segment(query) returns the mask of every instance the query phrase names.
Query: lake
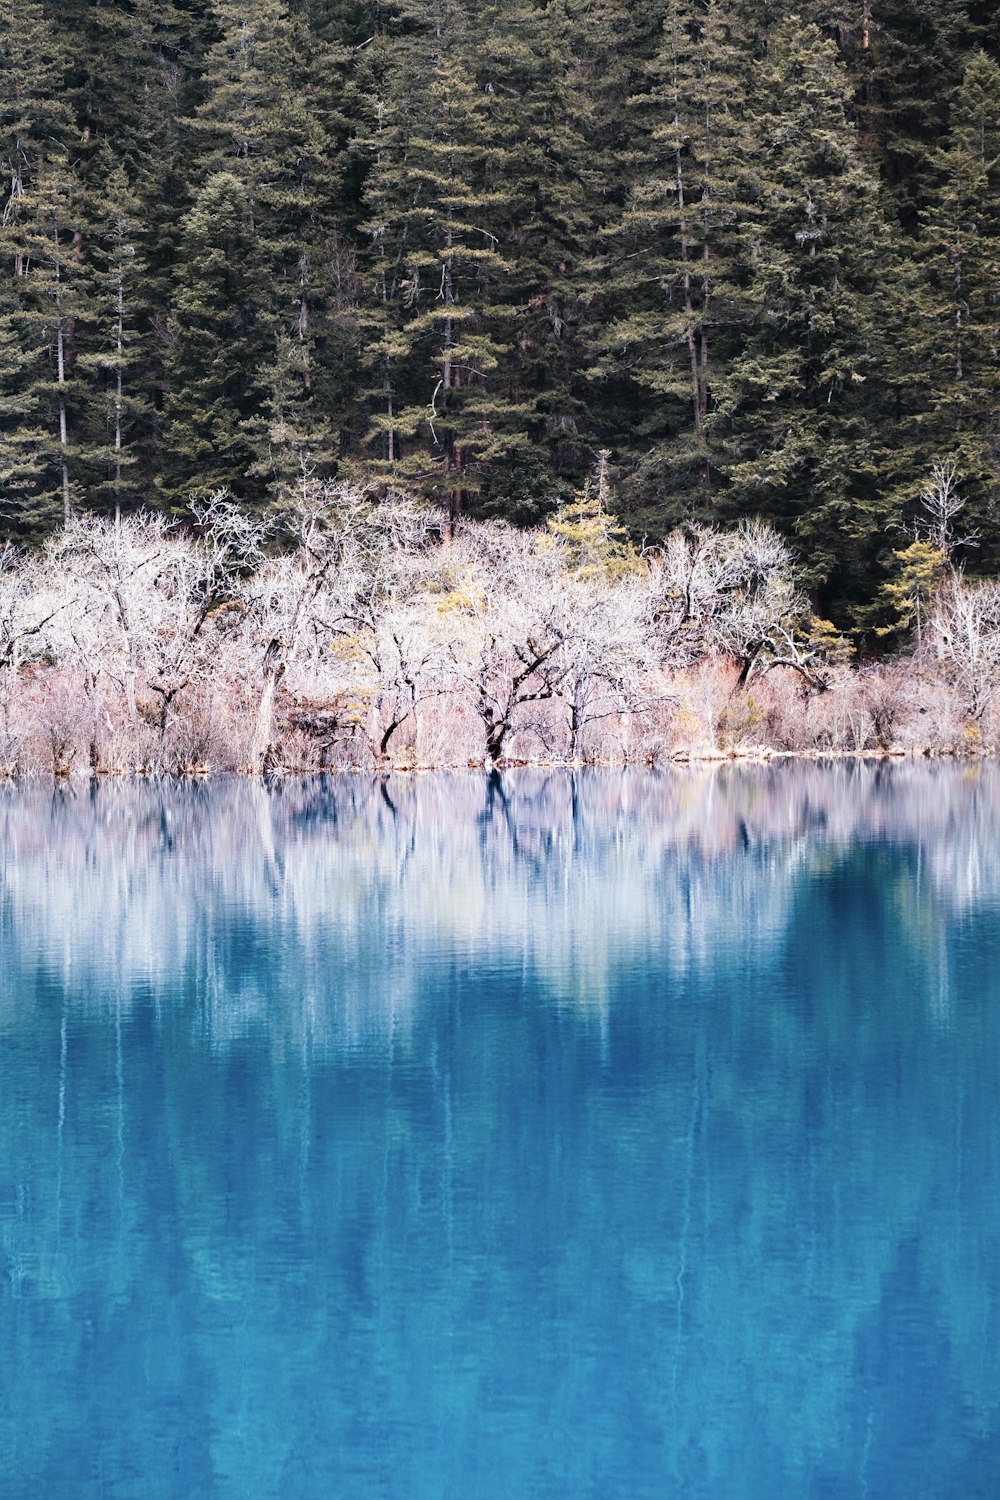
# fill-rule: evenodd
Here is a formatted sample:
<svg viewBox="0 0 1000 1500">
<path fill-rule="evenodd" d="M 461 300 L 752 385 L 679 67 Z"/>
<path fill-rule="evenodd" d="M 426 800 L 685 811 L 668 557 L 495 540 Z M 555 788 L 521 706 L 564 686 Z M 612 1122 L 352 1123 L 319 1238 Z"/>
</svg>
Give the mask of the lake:
<svg viewBox="0 0 1000 1500">
<path fill-rule="evenodd" d="M 159 781 L 0 788 L 0 1485 L 4 1497 L 285 1497 L 520 1500 L 524 1497 L 942 1500 L 1000 1493 L 1000 772 L 995 766 L 846 763 L 643 772 L 519 773 L 169 785 Z"/>
</svg>

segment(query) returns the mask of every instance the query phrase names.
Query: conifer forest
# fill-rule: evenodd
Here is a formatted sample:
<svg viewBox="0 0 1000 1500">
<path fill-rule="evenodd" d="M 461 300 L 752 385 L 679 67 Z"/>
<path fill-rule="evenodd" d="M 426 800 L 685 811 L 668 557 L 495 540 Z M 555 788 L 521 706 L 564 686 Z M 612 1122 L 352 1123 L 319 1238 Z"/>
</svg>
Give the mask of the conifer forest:
<svg viewBox="0 0 1000 1500">
<path fill-rule="evenodd" d="M 752 673 L 788 666 L 798 691 L 820 694 L 839 671 L 923 650 L 946 679 L 958 739 L 979 736 L 1000 666 L 1000 15 L 993 0 L 802 0 L 795 10 L 752 0 L 0 0 L 0 612 L 0 669 L 69 661 L 49 636 L 70 605 L 52 601 L 87 551 L 93 597 L 115 599 L 108 573 L 138 555 L 172 558 L 127 576 L 176 603 L 179 547 L 201 581 L 182 608 L 192 640 L 247 631 L 246 580 L 297 556 L 298 579 L 330 581 L 333 558 L 374 556 L 369 539 L 404 532 L 391 599 L 436 599 L 437 616 L 477 613 L 500 569 L 513 587 L 555 565 L 589 588 L 598 572 L 643 615 L 645 643 L 694 620 L 703 652 L 726 655 L 741 693 Z M 130 643 L 119 683 L 128 712 L 157 724 L 180 696 Z M 558 697 L 572 673 L 536 630 L 520 655 L 523 700 Z M 276 695 L 301 617 L 290 634 L 262 626 L 258 681 Z M 364 631 L 354 606 L 321 628 L 356 664 Z M 265 756 L 257 717 L 244 760 Z M 397 710 L 384 711 L 373 733 L 376 749 Z M 708 611 L 691 610 L 696 569 Z M 428 537 L 450 553 L 429 562 Z"/>
</svg>

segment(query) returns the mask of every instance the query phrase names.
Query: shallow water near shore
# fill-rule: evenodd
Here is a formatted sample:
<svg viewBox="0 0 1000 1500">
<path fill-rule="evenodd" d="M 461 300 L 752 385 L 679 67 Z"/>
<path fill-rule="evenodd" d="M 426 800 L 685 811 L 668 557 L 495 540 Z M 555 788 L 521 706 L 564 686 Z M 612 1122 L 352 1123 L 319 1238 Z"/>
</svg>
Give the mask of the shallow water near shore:
<svg viewBox="0 0 1000 1500">
<path fill-rule="evenodd" d="M 789 764 L 624 772 L 354 778 L 0 789 L 0 1493 L 20 1497 L 560 1497 L 991 1497 L 1000 1483 L 1000 767 L 914 764 Z"/>
</svg>

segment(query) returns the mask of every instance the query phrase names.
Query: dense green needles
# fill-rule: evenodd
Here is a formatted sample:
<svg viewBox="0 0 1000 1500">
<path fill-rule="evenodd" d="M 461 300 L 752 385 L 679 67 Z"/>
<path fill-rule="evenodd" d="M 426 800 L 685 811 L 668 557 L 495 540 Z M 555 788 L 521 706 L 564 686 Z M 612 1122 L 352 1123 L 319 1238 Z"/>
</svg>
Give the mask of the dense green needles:
<svg viewBox="0 0 1000 1500">
<path fill-rule="evenodd" d="M 635 537 L 659 540 L 675 525 L 763 517 L 787 534 L 822 610 L 844 627 L 875 624 L 933 465 L 955 460 L 980 572 L 995 568 L 1000 359 L 1000 31 L 993 6 L 949 0 L 804 0 L 795 14 L 756 0 L 225 0 L 49 0 L 0 5 L 0 523 L 7 538 L 32 544 L 80 508 L 111 515 L 150 505 L 177 513 L 222 487 L 252 511 L 284 502 L 309 478 L 382 481 L 462 513 L 536 523 L 557 511 L 607 449 L 618 509 Z"/>
</svg>

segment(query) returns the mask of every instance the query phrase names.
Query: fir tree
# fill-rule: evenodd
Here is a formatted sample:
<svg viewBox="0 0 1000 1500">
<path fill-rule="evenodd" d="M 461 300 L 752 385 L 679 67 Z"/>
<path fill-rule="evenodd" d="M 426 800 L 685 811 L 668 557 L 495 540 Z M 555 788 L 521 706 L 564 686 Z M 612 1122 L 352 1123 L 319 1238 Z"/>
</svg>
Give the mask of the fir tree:
<svg viewBox="0 0 1000 1500">
<path fill-rule="evenodd" d="M 547 522 L 548 530 L 563 543 L 569 567 L 580 577 L 596 577 L 609 580 L 638 569 L 641 565 L 639 555 L 628 539 L 626 530 L 611 512 L 610 452 L 602 449 L 582 488 Z"/>
<path fill-rule="evenodd" d="M 19 5 L 0 0 L 0 172 L 2 176 L 2 212 L 0 216 L 7 255 L 12 249 L 13 274 L 22 275 L 21 252 L 17 247 L 16 234 L 25 202 L 47 153 L 68 146 L 73 134 L 72 114 L 62 94 L 68 58 L 41 6 L 31 0 Z"/>
<path fill-rule="evenodd" d="M 32 276 L 32 259 L 46 158 L 60 153 L 72 136 L 72 115 L 62 95 L 67 58 L 41 6 L 28 0 L 23 4 L 0 3 L 0 521 L 5 531 L 22 537 L 37 536 L 52 519 L 51 500 L 56 490 L 51 470 L 51 438 L 44 428 L 48 412 L 41 409 L 47 370 L 47 332 L 39 324 L 32 298 L 38 279 Z"/>
<path fill-rule="evenodd" d="M 32 377 L 42 351 L 31 348 L 24 336 L 22 321 L 7 313 L 0 313 L 0 536 L 30 537 L 40 519 L 36 502 L 45 467 L 48 442 L 40 423 L 37 391 Z"/>
<path fill-rule="evenodd" d="M 84 194 L 66 155 L 53 155 L 42 164 L 24 221 L 25 269 L 22 319 L 32 343 L 45 351 L 46 358 L 30 387 L 43 428 L 48 435 L 48 460 L 38 501 L 45 503 L 58 495 L 64 525 L 70 522 L 74 501 L 77 424 L 84 399 L 84 383 L 77 359 L 77 338 L 90 312 L 91 277 L 82 249 L 88 226 Z"/>
<path fill-rule="evenodd" d="M 489 155 L 492 183 L 499 199 L 495 224 L 500 249 L 509 268 L 496 289 L 495 297 L 510 313 L 511 331 L 499 378 L 525 408 L 524 423 L 529 444 L 490 476 L 485 496 L 487 508 L 523 520 L 536 519 L 544 504 L 555 499 L 558 479 L 580 476 L 595 442 L 582 374 L 586 366 L 587 292 L 593 275 L 590 265 L 600 178 L 590 165 L 587 136 L 593 119 L 572 45 L 573 25 L 564 0 L 552 0 L 542 9 L 529 0 L 501 0 L 482 15 L 478 70 L 493 145 Z"/>
<path fill-rule="evenodd" d="M 405 67 L 396 36 L 384 30 L 375 38 L 367 59 L 365 98 L 368 117 L 355 145 L 369 162 L 363 200 L 361 275 L 362 289 L 358 320 L 362 342 L 361 365 L 367 424 L 364 440 L 364 467 L 368 472 L 399 479 L 403 464 L 419 473 L 423 462 L 407 450 L 416 441 L 423 415 L 419 408 L 406 411 L 406 393 L 415 376 L 411 345 L 402 328 L 410 305 L 410 283 L 405 284 L 404 268 L 414 225 L 402 211 L 401 194 L 417 100 L 422 80 L 420 69 Z"/>
<path fill-rule="evenodd" d="M 166 365 L 168 387 L 164 418 L 160 485 L 167 504 L 185 509 L 192 494 L 227 488 L 245 499 L 257 498 L 261 489 L 248 479 L 257 457 L 247 423 L 259 410 L 257 375 L 271 346 L 268 329 L 262 328 L 255 314 L 265 297 L 250 207 L 243 183 L 232 173 L 220 172 L 209 177 L 181 222 L 182 239 L 168 337 Z"/>
<path fill-rule="evenodd" d="M 733 38 L 732 19 L 721 0 L 709 0 L 707 7 L 671 0 L 659 50 L 647 69 L 646 88 L 630 100 L 642 146 L 634 152 L 630 193 L 621 217 L 607 232 L 609 276 L 605 295 L 617 314 L 602 338 L 600 372 L 623 371 L 638 389 L 643 417 L 633 430 L 645 449 L 635 460 L 632 495 L 652 506 L 658 525 L 675 523 L 684 513 L 709 507 L 725 461 L 709 418 L 720 398 L 728 361 L 739 346 L 744 316 L 743 258 L 755 210 L 753 189 L 747 178 L 752 145 L 745 105 L 748 59 Z"/>
<path fill-rule="evenodd" d="M 959 83 L 967 53 L 975 44 L 981 29 L 969 6 L 949 0 L 858 0 L 857 7 L 863 42 L 848 54 L 856 83 L 855 107 L 867 147 L 876 151 L 886 186 L 900 223 L 909 232 L 914 232 L 934 177 L 932 158 L 948 119 L 948 94 Z"/>
<path fill-rule="evenodd" d="M 236 492 L 257 495 L 262 474 L 283 474 L 298 461 L 294 445 L 286 460 L 273 451 L 279 434 L 303 433 L 316 381 L 316 334 L 324 296 L 325 238 L 333 221 L 340 176 L 335 137 L 342 121 L 333 104 L 340 56 L 316 49 L 303 27 L 277 1 L 217 0 L 214 10 L 221 35 L 208 51 L 201 83 L 206 97 L 189 122 L 205 182 L 188 216 L 199 237 L 209 227 L 203 210 L 214 194 L 222 206 L 225 243 L 214 236 L 211 270 L 194 268 L 181 245 L 172 324 L 184 349 L 190 335 L 180 327 L 192 313 L 201 326 L 201 339 L 210 339 L 211 305 L 223 321 L 216 321 L 213 391 L 203 358 L 192 368 L 169 352 L 169 438 L 175 458 L 186 448 L 192 460 L 202 443 L 193 431 L 190 445 L 183 434 L 184 410 L 197 430 L 202 423 L 202 396 L 210 396 L 211 428 L 227 436 L 210 469 Z M 312 460 L 330 471 L 331 455 L 322 419 L 313 424 Z M 293 423 L 268 421 L 267 404 L 275 400 L 278 383 L 282 411 L 297 403 L 298 415 Z M 222 374 L 224 339 L 234 339 L 231 352 L 244 368 Z M 219 298 L 222 281 L 233 304 L 224 313 Z M 233 465 L 223 478 L 218 459 L 224 451 Z M 181 483 L 200 480 L 193 468 Z M 233 403 L 227 420 L 221 411 L 226 401 Z"/>
<path fill-rule="evenodd" d="M 884 439 L 880 429 L 890 376 L 888 329 L 893 246 L 881 212 L 878 187 L 858 153 L 845 109 L 849 86 L 832 44 L 793 15 L 776 32 L 757 104 L 759 214 L 746 238 L 751 272 L 747 301 L 753 321 L 729 371 L 725 396 L 712 422 L 735 451 L 725 506 L 762 515 L 798 535 L 815 583 L 825 585 L 826 600 L 842 607 L 866 577 L 887 521 L 880 482 Z"/>
<path fill-rule="evenodd" d="M 393 92 L 413 100 L 416 116 L 411 125 L 398 106 L 373 144 L 377 149 L 365 203 L 382 211 L 369 220 L 374 316 L 383 331 L 374 351 L 378 408 L 368 439 L 393 452 L 392 469 L 444 503 L 454 524 L 469 493 L 479 490 L 492 465 L 525 448 L 524 409 L 499 386 L 497 373 L 509 334 L 509 317 L 499 300 L 498 287 L 508 270 L 497 232 L 505 210 L 500 140 L 492 134 L 483 96 L 476 86 L 467 28 L 456 0 L 438 0 L 424 36 L 407 38 L 405 51 L 397 41 L 392 55 L 405 71 L 388 80 Z M 423 439 L 402 456 L 396 445 L 400 435 Z M 391 372 L 403 365 L 410 374 L 402 392 Z"/>
<path fill-rule="evenodd" d="M 937 178 L 921 222 L 921 235 L 906 322 L 905 357 L 899 376 L 904 404 L 910 415 L 910 442 L 906 452 L 909 482 L 901 486 L 901 498 L 913 500 L 927 470 L 946 455 L 956 459 L 977 521 L 991 531 L 990 516 L 1000 465 L 1000 186 L 1000 67 L 982 51 L 971 60 L 951 107 L 951 130 L 931 159 Z"/>
<path fill-rule="evenodd" d="M 106 151 L 102 154 L 103 180 L 100 201 L 94 205 L 91 253 L 96 262 L 88 319 L 86 351 L 78 357 L 78 367 L 91 377 L 87 401 L 85 460 L 89 471 L 88 504 L 108 505 L 116 519 L 146 498 L 151 402 L 141 383 L 147 364 L 145 265 L 138 243 L 140 206 L 122 166 Z"/>
<path fill-rule="evenodd" d="M 308 345 L 302 340 L 281 332 L 273 358 L 267 360 L 268 383 L 262 398 L 259 414 L 249 419 L 246 425 L 256 456 L 248 471 L 250 476 L 266 481 L 268 498 L 277 506 L 284 506 L 297 495 L 305 494 L 316 480 L 334 471 L 337 462 L 334 441 L 329 424 L 311 393 Z"/>
</svg>

